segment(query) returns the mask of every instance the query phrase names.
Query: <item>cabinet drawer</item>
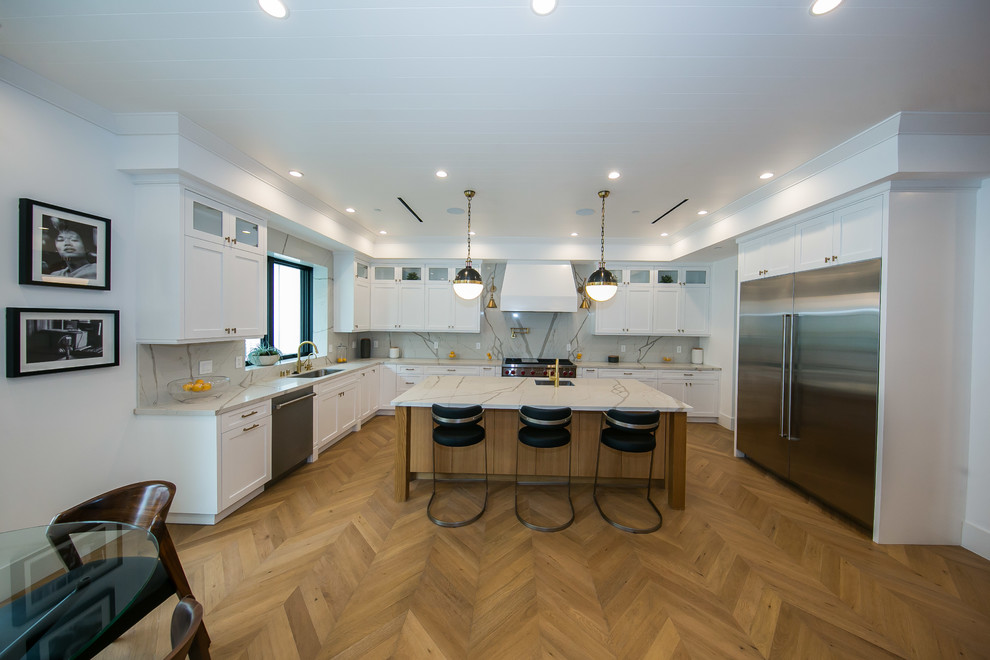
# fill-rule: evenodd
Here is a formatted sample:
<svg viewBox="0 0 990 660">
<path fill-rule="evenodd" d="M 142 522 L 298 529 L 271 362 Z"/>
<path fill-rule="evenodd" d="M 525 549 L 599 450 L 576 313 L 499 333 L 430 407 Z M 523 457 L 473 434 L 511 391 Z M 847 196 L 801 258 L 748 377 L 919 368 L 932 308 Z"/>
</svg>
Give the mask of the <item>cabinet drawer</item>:
<svg viewBox="0 0 990 660">
<path fill-rule="evenodd" d="M 398 374 L 402 375 L 405 374 L 423 374 L 423 366 L 398 365 L 396 370 Z"/>
<path fill-rule="evenodd" d="M 500 367 L 492 366 L 481 366 L 480 369 L 480 375 L 486 377 L 496 377 L 500 376 Z"/>
<path fill-rule="evenodd" d="M 339 376 L 328 379 L 314 386 L 314 392 L 318 395 L 333 391 L 339 390 L 352 385 L 356 386 L 358 375 L 357 373 L 351 373 L 344 376 Z"/>
<path fill-rule="evenodd" d="M 221 417 L 221 432 L 224 433 L 234 430 L 239 430 L 249 426 L 256 421 L 270 416 L 271 404 L 270 400 L 264 402 L 222 414 Z"/>
<path fill-rule="evenodd" d="M 425 368 L 425 375 L 451 375 L 474 376 L 479 376 L 481 368 L 476 366 L 454 366 L 450 367 L 440 366 L 435 367 L 429 367 Z"/>
<path fill-rule="evenodd" d="M 659 377 L 660 381 L 671 381 L 700 380 L 715 381 L 719 379 L 719 373 L 712 371 L 672 371 L 661 371 Z"/>
<path fill-rule="evenodd" d="M 397 376 L 396 383 L 396 393 L 398 394 L 406 391 L 422 381 L 426 377 L 422 375 L 400 375 Z"/>
</svg>

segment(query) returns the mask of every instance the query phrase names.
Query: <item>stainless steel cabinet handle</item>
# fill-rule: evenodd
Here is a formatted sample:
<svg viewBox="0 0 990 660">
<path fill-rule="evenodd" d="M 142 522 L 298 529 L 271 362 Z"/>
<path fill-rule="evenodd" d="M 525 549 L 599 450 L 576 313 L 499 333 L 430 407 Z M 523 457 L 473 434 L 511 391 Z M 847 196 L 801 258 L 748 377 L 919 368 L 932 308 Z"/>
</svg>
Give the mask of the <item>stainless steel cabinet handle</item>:
<svg viewBox="0 0 990 660">
<path fill-rule="evenodd" d="M 317 395 L 314 393 L 310 393 L 305 395 L 291 401 L 283 403 L 278 404 L 275 406 L 276 410 L 295 404 L 302 401 L 306 399 L 315 397 Z"/>
<path fill-rule="evenodd" d="M 255 410 L 251 412 L 246 414 L 242 414 L 241 417 L 242 419 L 245 418 L 258 414 L 258 412 L 259 411 Z"/>
<path fill-rule="evenodd" d="M 249 427 L 247 427 L 242 429 L 242 432 L 246 432 L 254 429 L 259 427 L 260 425 L 256 423 Z"/>
</svg>

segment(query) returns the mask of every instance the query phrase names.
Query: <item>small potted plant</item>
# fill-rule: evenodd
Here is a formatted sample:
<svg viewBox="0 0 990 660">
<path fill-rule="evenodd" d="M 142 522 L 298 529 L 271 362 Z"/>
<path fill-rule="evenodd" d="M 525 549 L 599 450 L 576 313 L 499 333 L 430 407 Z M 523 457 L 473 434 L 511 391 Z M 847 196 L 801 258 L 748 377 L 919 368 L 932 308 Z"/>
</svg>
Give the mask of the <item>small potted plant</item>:
<svg viewBox="0 0 990 660">
<path fill-rule="evenodd" d="M 256 365 L 267 366 L 275 364 L 282 359 L 282 354 L 278 349 L 271 345 L 263 338 L 259 345 L 249 352 L 248 357 L 252 364 Z"/>
</svg>

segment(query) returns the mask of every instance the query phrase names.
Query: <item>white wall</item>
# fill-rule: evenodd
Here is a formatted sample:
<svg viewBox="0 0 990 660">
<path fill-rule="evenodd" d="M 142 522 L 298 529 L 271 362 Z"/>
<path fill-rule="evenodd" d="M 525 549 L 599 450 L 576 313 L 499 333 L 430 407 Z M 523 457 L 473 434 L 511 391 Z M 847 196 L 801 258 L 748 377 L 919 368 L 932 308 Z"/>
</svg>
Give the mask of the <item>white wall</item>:
<svg viewBox="0 0 990 660">
<path fill-rule="evenodd" d="M 135 286 L 132 274 L 142 251 L 153 247 L 134 244 L 131 186 L 126 176 L 115 169 L 114 162 L 114 135 L 0 81 L 0 216 L 0 237 L 5 253 L 0 270 L 0 293 L 5 307 L 31 307 L 115 309 L 120 311 L 120 366 L 114 367 L 0 380 L 0 417 L 3 421 L 0 450 L 0 530 L 47 523 L 54 514 L 97 493 L 146 475 L 122 475 L 115 460 L 120 448 L 131 440 L 135 397 Z M 111 218 L 112 290 L 103 292 L 17 284 L 18 198 L 25 197 Z"/>
<path fill-rule="evenodd" d="M 736 338 L 735 334 L 737 294 L 737 256 L 712 262 L 711 291 L 711 336 L 701 340 L 701 345 L 705 350 L 705 362 L 721 367 L 719 407 L 719 424 L 733 430 L 735 422 L 735 379 L 734 381 Z"/>
<path fill-rule="evenodd" d="M 990 404 L 990 344 L 986 339 L 990 334 L 990 259 L 985 258 L 990 254 L 990 179 L 986 179 L 979 191 L 974 244 L 977 257 L 974 270 L 972 344 L 972 364 L 967 493 L 962 545 L 990 560 Z"/>
</svg>

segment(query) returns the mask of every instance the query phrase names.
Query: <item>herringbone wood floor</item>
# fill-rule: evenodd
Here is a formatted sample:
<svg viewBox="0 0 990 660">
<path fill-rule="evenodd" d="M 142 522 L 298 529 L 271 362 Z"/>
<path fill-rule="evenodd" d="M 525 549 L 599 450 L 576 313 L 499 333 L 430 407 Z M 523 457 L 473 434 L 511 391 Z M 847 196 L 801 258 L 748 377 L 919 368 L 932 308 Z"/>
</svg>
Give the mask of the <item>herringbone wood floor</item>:
<svg viewBox="0 0 990 660">
<path fill-rule="evenodd" d="M 593 505 L 589 485 L 574 486 L 575 524 L 553 535 L 532 531 L 516 522 L 511 484 L 494 484 L 487 511 L 478 523 L 456 530 L 431 525 L 424 514 L 430 483 L 416 482 L 406 503 L 392 501 L 393 417 L 379 417 L 214 527 L 170 525 L 196 596 L 204 603 L 214 658 L 596 658 L 990 658 L 990 563 L 959 547 L 877 546 L 864 534 L 731 453 L 731 433 L 711 424 L 688 425 L 687 509 L 668 510 L 662 492 L 654 497 L 664 514 L 663 529 L 651 535 L 628 535 L 604 523 Z M 106 657 L 159 657 L 165 654 L 172 600 L 106 651 Z"/>
</svg>

